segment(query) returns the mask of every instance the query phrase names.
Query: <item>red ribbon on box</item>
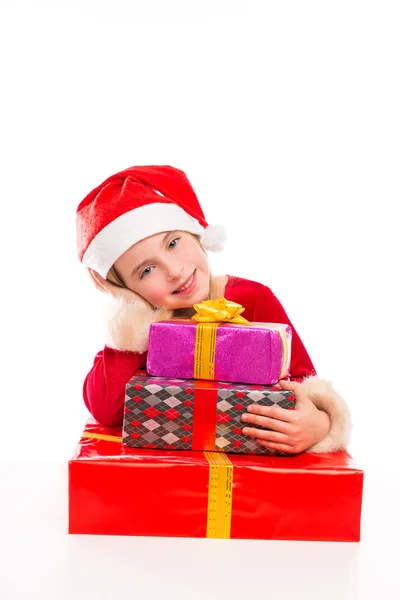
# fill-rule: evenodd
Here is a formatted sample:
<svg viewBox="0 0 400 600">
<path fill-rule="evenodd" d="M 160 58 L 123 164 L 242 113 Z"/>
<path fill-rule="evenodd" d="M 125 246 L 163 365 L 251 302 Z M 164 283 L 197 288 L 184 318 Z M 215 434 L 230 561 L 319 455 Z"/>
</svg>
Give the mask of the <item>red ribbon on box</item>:
<svg viewBox="0 0 400 600">
<path fill-rule="evenodd" d="M 218 390 L 216 386 L 213 388 L 208 381 L 196 380 L 194 388 L 194 400 L 192 450 L 215 449 L 216 413 L 218 397 Z"/>
</svg>

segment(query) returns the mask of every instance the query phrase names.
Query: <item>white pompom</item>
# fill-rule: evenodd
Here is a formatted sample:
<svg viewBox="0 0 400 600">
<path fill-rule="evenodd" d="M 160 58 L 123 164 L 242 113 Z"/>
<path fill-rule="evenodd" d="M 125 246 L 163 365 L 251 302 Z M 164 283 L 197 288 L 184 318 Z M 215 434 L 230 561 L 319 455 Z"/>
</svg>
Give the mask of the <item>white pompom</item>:
<svg viewBox="0 0 400 600">
<path fill-rule="evenodd" d="M 205 229 L 204 235 L 202 239 L 202 243 L 205 249 L 215 252 L 219 252 L 223 250 L 225 245 L 226 237 L 226 232 L 224 227 L 219 225 L 209 226 Z"/>
</svg>

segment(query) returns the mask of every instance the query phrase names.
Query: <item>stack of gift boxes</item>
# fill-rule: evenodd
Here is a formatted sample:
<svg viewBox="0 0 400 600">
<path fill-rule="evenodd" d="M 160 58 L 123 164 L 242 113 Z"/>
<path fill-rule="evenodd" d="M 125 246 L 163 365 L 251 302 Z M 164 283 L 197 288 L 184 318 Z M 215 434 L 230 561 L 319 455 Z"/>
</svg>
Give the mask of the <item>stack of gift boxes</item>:
<svg viewBox="0 0 400 600">
<path fill-rule="evenodd" d="M 70 462 L 70 533 L 309 540 L 356 541 L 360 540 L 360 521 L 363 475 L 346 451 L 327 454 L 273 455 L 253 438 L 243 435 L 241 416 L 250 404 L 276 405 L 289 410 L 294 408 L 294 394 L 273 384 L 289 376 L 291 344 L 291 328 L 284 324 L 249 323 L 240 316 L 244 310 L 241 306 L 221 298 L 216 301 L 207 301 L 195 306 L 196 314 L 190 319 L 173 319 L 151 325 L 147 361 L 147 372 L 136 373 L 126 385 L 125 411 L 122 432 L 102 428 L 92 421 L 88 423 L 74 457 Z"/>
<path fill-rule="evenodd" d="M 232 453 L 267 453 L 266 448 L 261 446 L 252 438 L 243 436 L 241 416 L 250 404 L 278 405 L 286 409 L 294 409 L 294 394 L 271 385 L 288 375 L 291 343 L 291 331 L 289 325 L 250 323 L 239 314 L 244 310 L 240 305 L 220 299 L 196 305 L 196 315 L 189 320 L 177 319 L 153 324 L 150 329 L 147 369 L 149 375 L 135 375 L 127 385 L 123 434 L 123 443 L 129 447 L 207 451 L 222 451 Z"/>
</svg>

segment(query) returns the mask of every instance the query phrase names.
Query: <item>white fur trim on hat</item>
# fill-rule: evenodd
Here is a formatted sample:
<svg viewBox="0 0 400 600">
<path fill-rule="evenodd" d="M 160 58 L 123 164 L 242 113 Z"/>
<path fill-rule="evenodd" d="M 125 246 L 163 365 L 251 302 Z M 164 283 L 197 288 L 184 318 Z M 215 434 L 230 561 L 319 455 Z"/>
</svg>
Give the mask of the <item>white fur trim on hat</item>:
<svg viewBox="0 0 400 600">
<path fill-rule="evenodd" d="M 184 210 L 176 204 L 154 202 L 129 211 L 118 217 L 101 230 L 92 240 L 84 254 L 82 261 L 85 266 L 91 268 L 105 278 L 109 270 L 117 259 L 136 242 L 158 233 L 177 230 L 182 230 L 202 237 L 204 229 L 197 220 L 193 218 Z"/>
<path fill-rule="evenodd" d="M 226 231 L 224 227 L 219 225 L 214 226 L 208 226 L 205 230 L 202 240 L 202 243 L 205 249 L 215 252 L 223 251 L 226 240 Z"/>
<path fill-rule="evenodd" d="M 346 402 L 334 389 L 330 381 L 319 378 L 315 376 L 311 376 L 303 380 L 300 385 L 318 409 L 325 411 L 329 416 L 331 424 L 329 432 L 325 438 L 308 449 L 309 453 L 322 453 L 339 451 L 345 449 L 349 443 L 351 430 L 352 426 L 350 410 Z"/>
</svg>

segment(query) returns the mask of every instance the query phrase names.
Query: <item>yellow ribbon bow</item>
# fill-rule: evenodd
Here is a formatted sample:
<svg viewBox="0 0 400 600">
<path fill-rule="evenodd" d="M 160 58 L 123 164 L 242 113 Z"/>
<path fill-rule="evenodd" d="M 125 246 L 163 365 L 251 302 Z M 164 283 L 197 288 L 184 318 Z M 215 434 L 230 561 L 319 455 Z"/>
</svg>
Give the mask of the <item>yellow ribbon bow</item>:
<svg viewBox="0 0 400 600">
<path fill-rule="evenodd" d="M 226 322 L 240 324 L 248 324 L 248 321 L 239 315 L 246 310 L 241 305 L 234 302 L 228 301 L 223 297 L 221 297 L 215 300 L 207 300 L 193 306 L 196 311 L 196 314 L 192 316 L 192 320 L 202 323 L 215 323 Z"/>
</svg>

